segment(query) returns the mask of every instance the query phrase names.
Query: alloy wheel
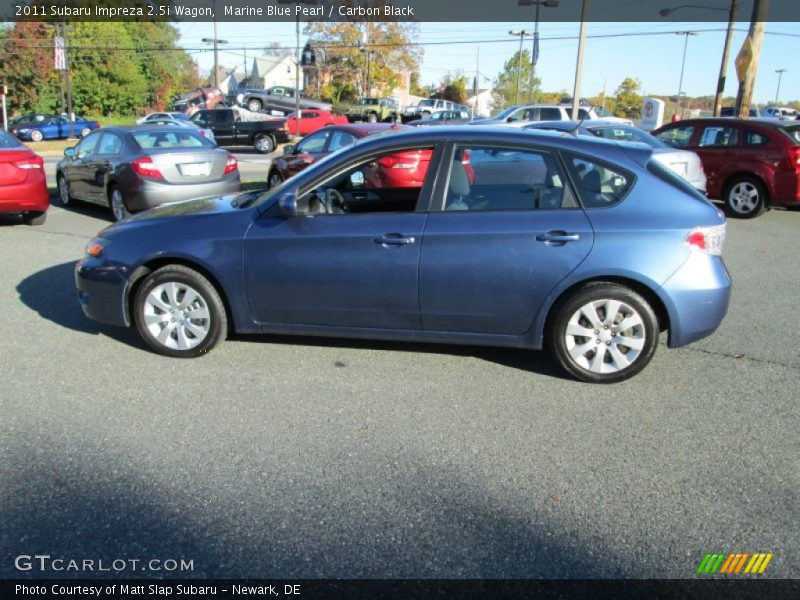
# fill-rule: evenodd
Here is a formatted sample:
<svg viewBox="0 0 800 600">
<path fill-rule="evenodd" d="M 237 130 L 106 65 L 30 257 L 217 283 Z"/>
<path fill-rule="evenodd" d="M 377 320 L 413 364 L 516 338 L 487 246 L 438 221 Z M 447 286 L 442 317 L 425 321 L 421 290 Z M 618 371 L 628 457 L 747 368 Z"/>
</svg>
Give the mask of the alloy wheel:
<svg viewBox="0 0 800 600">
<path fill-rule="evenodd" d="M 153 339 L 166 348 L 173 350 L 191 350 L 203 342 L 209 334 L 211 324 L 210 313 L 207 300 L 196 289 L 182 282 L 169 281 L 155 286 L 146 296 L 142 309 L 143 321 Z"/>
</svg>

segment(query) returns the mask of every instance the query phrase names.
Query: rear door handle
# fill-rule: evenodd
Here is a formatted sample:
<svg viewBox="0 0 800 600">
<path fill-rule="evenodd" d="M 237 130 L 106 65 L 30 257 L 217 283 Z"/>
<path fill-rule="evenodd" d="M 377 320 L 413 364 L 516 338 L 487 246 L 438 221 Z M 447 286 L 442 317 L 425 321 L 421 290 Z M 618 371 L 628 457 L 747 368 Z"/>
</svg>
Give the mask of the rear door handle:
<svg viewBox="0 0 800 600">
<path fill-rule="evenodd" d="M 412 236 L 407 236 L 397 233 L 390 233 L 374 239 L 375 243 L 385 246 L 398 246 L 411 244 L 415 244 L 415 238 Z"/>
<path fill-rule="evenodd" d="M 536 241 L 547 242 L 564 243 L 574 241 L 579 241 L 580 237 L 578 233 L 570 233 L 562 231 L 549 231 L 536 237 Z"/>
</svg>

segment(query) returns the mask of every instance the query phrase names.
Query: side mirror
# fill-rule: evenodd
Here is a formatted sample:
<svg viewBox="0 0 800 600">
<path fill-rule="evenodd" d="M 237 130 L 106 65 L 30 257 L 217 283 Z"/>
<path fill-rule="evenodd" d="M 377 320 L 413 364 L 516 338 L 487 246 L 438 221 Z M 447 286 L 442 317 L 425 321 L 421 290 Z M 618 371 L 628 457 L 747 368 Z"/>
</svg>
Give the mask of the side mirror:
<svg viewBox="0 0 800 600">
<path fill-rule="evenodd" d="M 279 206 L 286 218 L 294 218 L 298 216 L 297 198 L 294 192 L 287 192 L 279 199 Z"/>
<path fill-rule="evenodd" d="M 75 147 L 69 147 L 64 150 L 64 156 L 70 158 L 74 156 L 75 154 Z"/>
<path fill-rule="evenodd" d="M 283 154 L 285 155 L 289 155 L 293 153 L 295 148 L 294 145 L 290 144 L 286 144 L 283 148 Z"/>
<path fill-rule="evenodd" d="M 350 176 L 350 181 L 351 187 L 355 188 L 362 187 L 365 181 L 364 175 L 362 171 L 354 171 Z"/>
<path fill-rule="evenodd" d="M 514 122 L 520 120 L 519 117 L 512 116 L 507 118 L 507 122 Z"/>
</svg>

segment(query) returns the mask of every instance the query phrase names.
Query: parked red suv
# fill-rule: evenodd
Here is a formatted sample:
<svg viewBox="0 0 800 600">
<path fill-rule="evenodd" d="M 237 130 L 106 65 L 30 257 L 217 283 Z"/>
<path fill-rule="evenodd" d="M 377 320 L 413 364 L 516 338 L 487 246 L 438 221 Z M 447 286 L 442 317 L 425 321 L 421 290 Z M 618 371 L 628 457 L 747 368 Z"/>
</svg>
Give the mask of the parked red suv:
<svg viewBox="0 0 800 600">
<path fill-rule="evenodd" d="M 775 121 L 756 119 L 707 118 L 683 120 L 666 125 L 652 132 L 654 136 L 674 147 L 694 151 L 700 156 L 707 179 L 707 190 L 709 198 L 722 200 L 729 214 L 734 217 L 749 218 L 759 215 L 768 207 L 776 205 L 800 205 L 800 124 L 789 121 Z"/>
</svg>

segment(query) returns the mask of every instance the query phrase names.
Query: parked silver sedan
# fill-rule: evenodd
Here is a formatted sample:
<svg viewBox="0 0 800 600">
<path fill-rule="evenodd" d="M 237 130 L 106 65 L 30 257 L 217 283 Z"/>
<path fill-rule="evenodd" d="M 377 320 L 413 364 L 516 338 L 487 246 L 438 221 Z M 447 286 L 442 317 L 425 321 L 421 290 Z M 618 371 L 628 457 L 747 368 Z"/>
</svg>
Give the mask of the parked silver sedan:
<svg viewBox="0 0 800 600">
<path fill-rule="evenodd" d="M 677 149 L 663 142 L 645 131 L 634 126 L 603 120 L 594 120 L 581 123 L 577 133 L 583 135 L 591 135 L 617 141 L 628 142 L 638 142 L 646 144 L 653 149 L 653 158 L 685 179 L 697 190 L 706 193 L 706 176 L 699 156 L 694 152 Z M 579 123 L 575 121 L 542 121 L 525 126 L 524 129 L 540 129 L 570 132 L 575 130 Z"/>
<path fill-rule="evenodd" d="M 131 213 L 167 203 L 206 196 L 217 196 L 241 191 L 241 186 L 237 160 L 226 150 L 219 148 L 194 129 L 181 127 L 144 125 L 132 127 L 109 127 L 93 132 L 77 145 L 64 151 L 64 159 L 57 165 L 56 174 L 59 197 L 63 206 L 69 205 L 74 199 L 109 206 L 116 220 L 121 220 Z"/>
</svg>

